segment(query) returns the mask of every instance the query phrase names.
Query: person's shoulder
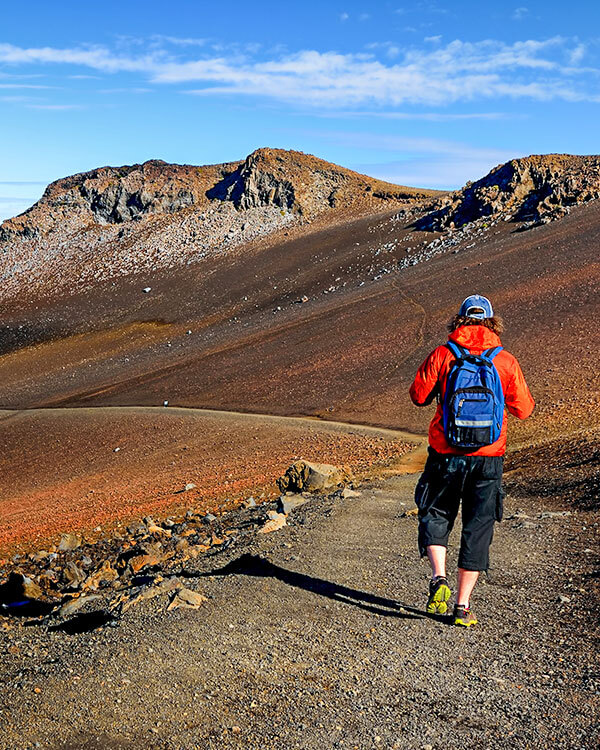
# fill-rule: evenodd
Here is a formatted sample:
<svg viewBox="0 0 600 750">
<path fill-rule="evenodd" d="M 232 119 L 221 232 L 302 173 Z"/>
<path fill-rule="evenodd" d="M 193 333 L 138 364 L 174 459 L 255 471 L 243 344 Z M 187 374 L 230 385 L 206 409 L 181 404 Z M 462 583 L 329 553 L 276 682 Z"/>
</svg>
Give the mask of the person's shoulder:
<svg viewBox="0 0 600 750">
<path fill-rule="evenodd" d="M 429 354 L 430 358 L 442 359 L 446 357 L 451 355 L 450 350 L 446 344 L 440 344 Z"/>
<path fill-rule="evenodd" d="M 518 361 L 516 357 L 510 352 L 507 349 L 503 348 L 498 354 L 495 359 L 496 363 L 501 366 L 508 368 L 513 368 L 518 365 Z"/>
</svg>

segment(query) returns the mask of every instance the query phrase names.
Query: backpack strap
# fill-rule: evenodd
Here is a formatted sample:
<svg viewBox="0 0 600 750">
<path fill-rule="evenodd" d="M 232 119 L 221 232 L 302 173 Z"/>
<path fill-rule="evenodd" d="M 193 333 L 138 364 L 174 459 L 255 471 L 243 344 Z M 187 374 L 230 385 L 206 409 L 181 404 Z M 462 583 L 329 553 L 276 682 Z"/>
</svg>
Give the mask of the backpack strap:
<svg viewBox="0 0 600 750">
<path fill-rule="evenodd" d="M 455 342 L 448 340 L 446 346 L 457 359 L 462 359 L 469 356 L 470 352 L 466 349 Z"/>
<path fill-rule="evenodd" d="M 483 352 L 483 356 L 487 358 L 492 361 L 503 348 L 502 346 L 498 346 L 487 350 Z"/>
</svg>

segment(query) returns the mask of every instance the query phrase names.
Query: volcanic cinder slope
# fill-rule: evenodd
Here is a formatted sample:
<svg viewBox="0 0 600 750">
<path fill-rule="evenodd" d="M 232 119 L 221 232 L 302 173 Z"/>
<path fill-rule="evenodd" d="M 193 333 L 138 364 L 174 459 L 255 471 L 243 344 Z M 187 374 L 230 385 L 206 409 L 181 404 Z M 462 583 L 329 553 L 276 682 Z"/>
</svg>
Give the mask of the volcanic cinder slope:
<svg viewBox="0 0 600 750">
<path fill-rule="evenodd" d="M 571 493 L 574 501 L 590 505 L 597 501 L 599 390 L 595 354 L 600 344 L 595 319 L 598 315 L 600 215 L 600 158 L 550 155 L 512 161 L 458 192 L 446 195 L 387 185 L 293 151 L 259 150 L 243 162 L 206 168 L 178 167 L 157 162 L 119 169 L 108 168 L 55 182 L 31 211 L 1 225 L 4 335 L 0 371 L 3 408 L 174 405 L 282 415 L 302 415 L 424 432 L 431 411 L 414 409 L 406 393 L 415 370 L 430 349 L 443 339 L 445 325 L 464 296 L 476 291 L 490 296 L 506 324 L 505 345 L 520 358 L 538 405 L 533 419 L 510 427 L 523 487 L 539 493 L 541 471 L 547 492 Z M 23 468 L 4 450 L 3 476 L 30 469 L 47 447 L 42 440 L 22 451 Z M 122 437 L 133 443 L 140 424 Z M 116 492 L 128 493 L 116 476 Z M 578 481 L 585 463 L 588 480 Z M 53 493 L 66 489 L 57 481 Z M 149 471 L 142 460 L 137 471 Z"/>
</svg>

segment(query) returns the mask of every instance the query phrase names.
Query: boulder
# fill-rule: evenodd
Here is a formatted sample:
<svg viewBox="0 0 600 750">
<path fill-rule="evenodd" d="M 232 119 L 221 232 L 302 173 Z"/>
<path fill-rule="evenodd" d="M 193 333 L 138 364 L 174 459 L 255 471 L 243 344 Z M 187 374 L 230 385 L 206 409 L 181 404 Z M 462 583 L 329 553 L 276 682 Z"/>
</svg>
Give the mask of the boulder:
<svg viewBox="0 0 600 750">
<path fill-rule="evenodd" d="M 109 560 L 104 560 L 100 568 L 93 572 L 86 580 L 82 588 L 85 590 L 96 590 L 103 584 L 110 583 L 118 579 L 118 573 L 112 566 Z"/>
<path fill-rule="evenodd" d="M 296 508 L 308 502 L 309 498 L 300 494 L 291 494 L 289 495 L 281 495 L 278 500 L 278 511 L 286 515 Z"/>
<path fill-rule="evenodd" d="M 303 460 L 299 460 L 290 466 L 282 477 L 277 480 L 278 487 L 283 494 L 287 491 L 298 492 L 306 491 L 313 492 L 320 492 L 334 489 L 352 479 L 351 471 L 328 464 L 313 463 Z"/>
<path fill-rule="evenodd" d="M 0 604 L 11 604 L 25 600 L 38 600 L 43 597 L 43 593 L 39 585 L 30 578 L 20 573 L 15 572 L 11 572 L 6 582 L 0 586 Z"/>
</svg>

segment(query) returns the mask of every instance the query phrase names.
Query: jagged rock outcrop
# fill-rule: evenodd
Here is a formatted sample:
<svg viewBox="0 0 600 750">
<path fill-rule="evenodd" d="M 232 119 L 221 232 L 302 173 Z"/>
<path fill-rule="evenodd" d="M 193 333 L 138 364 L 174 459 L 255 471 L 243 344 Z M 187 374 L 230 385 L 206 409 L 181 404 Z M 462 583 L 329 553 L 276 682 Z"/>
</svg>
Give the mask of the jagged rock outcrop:
<svg viewBox="0 0 600 750">
<path fill-rule="evenodd" d="M 331 208 L 361 204 L 383 204 L 387 201 L 403 203 L 429 198 L 437 192 L 397 186 L 367 177 L 300 152 L 262 148 L 252 153 L 243 161 L 202 167 L 171 164 L 158 160 L 122 167 L 104 167 L 58 180 L 50 184 L 41 199 L 31 208 L 19 216 L 5 221 L 0 227 L 0 242 L 20 237 L 31 238 L 43 236 L 58 228 L 74 233 L 98 226 L 121 224 L 150 217 L 174 214 L 190 208 L 206 209 L 211 203 L 230 202 L 239 210 L 268 206 L 275 206 L 304 215 L 314 215 Z"/>
<path fill-rule="evenodd" d="M 600 197 L 600 156 L 579 156 L 551 154 L 512 160 L 495 168 L 483 178 L 437 201 L 432 210 L 415 223 L 417 229 L 439 231 L 449 228 L 457 228 L 483 217 L 498 218 L 524 223 L 528 226 L 544 223 L 560 218 L 569 212 L 571 207 Z"/>
<path fill-rule="evenodd" d="M 414 202 L 431 196 L 435 191 L 421 190 L 386 183 L 335 165 L 301 152 L 272 149 L 259 149 L 248 156 L 246 160 L 207 193 L 209 198 L 232 201 L 238 209 L 247 209 L 260 206 L 272 205 L 295 210 L 302 214 L 315 214 L 327 209 L 364 202 L 375 203 L 379 201 Z"/>
<path fill-rule="evenodd" d="M 50 184 L 39 201 L 20 216 L 5 221 L 0 227 L 0 241 L 18 237 L 36 237 L 44 235 L 59 227 L 80 231 L 96 225 L 119 224 L 151 215 L 174 213 L 192 205 L 206 202 L 206 191 L 227 169 L 236 166 L 227 164 L 207 167 L 168 164 L 158 159 L 140 164 L 121 167 L 105 167 L 60 179 Z"/>
</svg>

